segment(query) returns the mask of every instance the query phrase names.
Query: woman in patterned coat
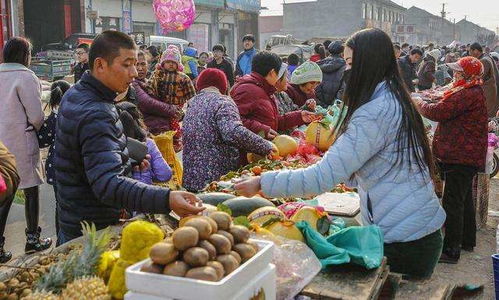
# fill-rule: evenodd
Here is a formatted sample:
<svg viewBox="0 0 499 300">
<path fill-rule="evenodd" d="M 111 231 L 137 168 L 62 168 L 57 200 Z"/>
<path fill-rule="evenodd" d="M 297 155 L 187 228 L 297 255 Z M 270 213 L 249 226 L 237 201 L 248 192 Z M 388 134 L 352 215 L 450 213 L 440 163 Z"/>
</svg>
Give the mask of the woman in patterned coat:
<svg viewBox="0 0 499 300">
<path fill-rule="evenodd" d="M 240 150 L 263 155 L 271 154 L 273 148 L 272 144 L 244 127 L 241 121 L 237 106 L 231 98 L 227 96 L 228 83 L 225 75 L 221 70 L 209 68 L 202 72 L 198 78 L 197 85 L 198 95 L 191 99 L 183 124 L 183 137 L 184 143 L 183 162 L 184 166 L 183 185 L 187 190 L 195 192 L 201 190 L 208 184 L 223 175 L 238 168 L 239 164 Z"/>
</svg>

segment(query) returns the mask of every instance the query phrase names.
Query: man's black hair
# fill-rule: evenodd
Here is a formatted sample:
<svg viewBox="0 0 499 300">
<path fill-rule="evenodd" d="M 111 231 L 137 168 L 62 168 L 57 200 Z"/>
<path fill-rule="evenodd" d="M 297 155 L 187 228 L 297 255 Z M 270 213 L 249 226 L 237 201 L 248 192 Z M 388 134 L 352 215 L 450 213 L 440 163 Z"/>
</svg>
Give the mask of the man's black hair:
<svg viewBox="0 0 499 300">
<path fill-rule="evenodd" d="M 325 40 L 323 43 L 325 49 L 327 50 L 329 46 L 332 42 L 331 40 Z"/>
<path fill-rule="evenodd" d="M 291 65 L 297 66 L 299 63 L 299 56 L 297 54 L 293 53 L 291 53 L 288 57 L 288 64 Z"/>
<path fill-rule="evenodd" d="M 470 50 L 477 50 L 481 52 L 483 52 L 483 48 L 481 44 L 480 46 L 480 44 L 476 42 L 472 44 L 471 43 Z"/>
<path fill-rule="evenodd" d="M 415 48 L 410 51 L 410 55 L 420 54 L 418 55 L 423 56 L 423 54 L 422 50 L 418 49 L 419 48 Z"/>
<path fill-rule="evenodd" d="M 409 44 L 407 43 L 403 43 L 401 47 L 404 48 L 409 46 Z"/>
<path fill-rule="evenodd" d="M 158 48 L 155 46 L 152 45 L 147 48 L 147 49 L 152 56 L 155 57 L 159 56 L 160 54 Z"/>
<path fill-rule="evenodd" d="M 278 55 L 274 53 L 267 51 L 260 51 L 253 57 L 252 64 L 252 71 L 257 73 L 264 77 L 268 75 L 271 70 L 275 70 L 276 73 L 278 73 L 282 64 L 282 61 Z"/>
<path fill-rule="evenodd" d="M 225 46 L 221 44 L 217 44 L 213 46 L 212 50 L 213 52 L 216 51 L 223 51 L 221 52 L 225 53 Z"/>
<path fill-rule="evenodd" d="M 399 44 L 395 44 L 393 45 L 395 49 L 400 50 L 401 50 L 401 48 Z"/>
<path fill-rule="evenodd" d="M 85 43 L 81 43 L 75 48 L 78 49 L 83 49 L 84 51 L 88 53 L 90 48 L 89 44 Z"/>
<path fill-rule="evenodd" d="M 136 45 L 132 38 L 128 35 L 124 33 L 117 31 L 113 31 L 109 30 L 103 32 L 96 37 L 93 42 L 90 48 L 89 59 L 89 64 L 90 70 L 93 70 L 93 66 L 95 59 L 99 58 L 103 58 L 108 64 L 112 64 L 115 58 L 119 56 L 120 49 L 127 49 L 131 50 L 136 49 Z"/>
<path fill-rule="evenodd" d="M 255 42 L 255 38 L 253 34 L 246 34 L 243 38 L 242 40 L 243 42 L 247 40 L 252 41 L 254 44 Z"/>
</svg>

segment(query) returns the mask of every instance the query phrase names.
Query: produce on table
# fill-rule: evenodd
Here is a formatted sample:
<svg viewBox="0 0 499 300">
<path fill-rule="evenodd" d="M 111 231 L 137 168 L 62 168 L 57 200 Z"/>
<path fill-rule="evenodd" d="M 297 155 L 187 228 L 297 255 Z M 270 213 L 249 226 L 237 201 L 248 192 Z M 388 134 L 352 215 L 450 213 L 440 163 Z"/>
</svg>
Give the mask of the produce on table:
<svg viewBox="0 0 499 300">
<path fill-rule="evenodd" d="M 108 293 L 108 289 L 106 285 L 102 279 L 98 277 L 94 276 L 92 277 L 85 277 L 74 281 L 68 284 L 66 288 L 62 292 L 61 299 L 68 300 L 93 299 L 91 300 L 111 300 L 111 297 Z"/>
<path fill-rule="evenodd" d="M 232 225 L 231 216 L 225 212 L 218 211 L 212 213 L 207 217 L 198 217 L 190 218 L 179 228 L 173 232 L 172 244 L 161 241 L 155 244 L 150 251 L 151 262 L 146 263 L 141 267 L 141 271 L 151 273 L 210 281 L 218 281 L 232 272 L 256 254 L 259 249 L 257 245 L 248 241 L 250 232 L 248 228 L 238 225 Z M 217 224 L 214 228 L 206 218 L 210 219 Z M 216 226 L 219 230 L 215 232 Z"/>
<path fill-rule="evenodd" d="M 107 251 L 102 254 L 100 260 L 98 268 L 98 276 L 100 277 L 106 282 L 109 280 L 112 270 L 115 264 L 119 258 L 119 250 L 113 250 L 111 251 Z"/>
<path fill-rule="evenodd" d="M 164 232 L 155 224 L 139 220 L 129 224 L 123 229 L 120 252 L 120 257 L 113 268 L 109 282 L 109 291 L 114 298 L 122 300 L 127 290 L 125 283 L 125 271 L 127 267 L 148 257 L 151 247 L 164 239 Z"/>
<path fill-rule="evenodd" d="M 265 156 L 260 155 L 253 153 L 248 153 L 247 155 L 247 159 L 249 163 L 254 163 L 259 161 L 265 159 Z"/>
<path fill-rule="evenodd" d="M 232 217 L 244 216 L 248 215 L 255 210 L 262 207 L 276 207 L 273 203 L 266 199 L 259 197 L 245 198 L 247 197 L 238 197 L 226 201 L 222 203 L 230 208 L 232 212 Z"/>
<path fill-rule="evenodd" d="M 203 203 L 213 205 L 215 206 L 227 200 L 235 198 L 235 196 L 230 194 L 217 192 L 215 193 L 206 193 L 198 194 L 197 196 Z"/>
<path fill-rule="evenodd" d="M 320 121 L 315 121 L 310 123 L 307 128 L 305 132 L 306 140 L 309 144 L 316 146 L 319 150 L 323 151 L 327 151 L 333 143 L 335 139 L 335 134 L 334 129 L 327 125 L 325 125 Z"/>
<path fill-rule="evenodd" d="M 290 239 L 297 240 L 303 242 L 305 241 L 303 236 L 300 230 L 295 226 L 295 222 L 294 222 L 290 220 L 286 220 L 284 221 L 276 221 L 266 227 L 264 226 L 265 228 L 274 234 L 277 235 Z"/>
<path fill-rule="evenodd" d="M 321 217 L 325 216 L 326 214 L 321 213 L 316 209 L 314 207 L 306 206 L 298 210 L 290 219 L 296 223 L 300 221 L 307 221 L 313 229 L 317 231 L 317 223 Z"/>
<path fill-rule="evenodd" d="M 279 135 L 272 141 L 276 146 L 278 150 L 280 156 L 285 157 L 289 155 L 295 154 L 298 148 L 298 144 L 296 140 L 293 138 L 287 135 Z"/>
<path fill-rule="evenodd" d="M 282 211 L 275 207 L 263 207 L 253 211 L 253 212 L 248 215 L 248 218 L 249 222 L 260 225 L 260 226 L 269 220 L 273 218 L 277 218 L 282 220 L 285 219 L 285 215 Z"/>
</svg>

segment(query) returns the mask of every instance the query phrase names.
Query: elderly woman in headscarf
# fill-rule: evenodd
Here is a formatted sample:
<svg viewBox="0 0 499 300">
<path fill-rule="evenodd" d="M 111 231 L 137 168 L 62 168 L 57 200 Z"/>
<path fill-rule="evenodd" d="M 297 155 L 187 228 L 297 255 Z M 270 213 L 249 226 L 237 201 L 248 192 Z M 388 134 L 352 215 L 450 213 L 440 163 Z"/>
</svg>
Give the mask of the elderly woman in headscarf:
<svg viewBox="0 0 499 300">
<path fill-rule="evenodd" d="M 435 49 L 426 53 L 425 57 L 418 71 L 418 87 L 419 91 L 431 89 L 436 79 L 435 77 L 436 69 L 437 64 L 441 55 L 440 50 Z"/>
<path fill-rule="evenodd" d="M 481 76 L 484 67 L 479 60 L 473 57 L 463 57 L 458 62 L 447 64 L 454 71 L 454 81 L 450 84 L 450 89 L 445 92 L 442 99 L 435 103 L 428 103 L 419 98 L 415 100 L 421 114 L 425 117 L 438 123 L 433 142 L 433 153 L 440 165 L 441 174 L 445 184 L 442 202 L 447 215 L 445 223 L 445 236 L 442 255 L 439 261 L 449 263 L 457 263 L 460 257 L 461 248 L 471 252 L 476 244 L 476 232 L 475 209 L 472 197 L 472 184 L 474 176 L 485 167 L 487 147 L 487 132 L 488 120 L 485 95 L 481 87 L 482 83 Z"/>
</svg>

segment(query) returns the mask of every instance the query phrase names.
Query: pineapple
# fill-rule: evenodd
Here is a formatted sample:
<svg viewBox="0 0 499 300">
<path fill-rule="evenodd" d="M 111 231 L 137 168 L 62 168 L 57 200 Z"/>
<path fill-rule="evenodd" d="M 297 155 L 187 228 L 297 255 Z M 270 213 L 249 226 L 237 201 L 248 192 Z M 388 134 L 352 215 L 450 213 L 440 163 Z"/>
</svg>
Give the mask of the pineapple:
<svg viewBox="0 0 499 300">
<path fill-rule="evenodd" d="M 27 296 L 22 298 L 24 300 L 60 300 L 59 296 L 53 294 L 52 292 L 41 291 L 39 292 L 35 292 Z"/>
<path fill-rule="evenodd" d="M 108 294 L 108 290 L 104 282 L 101 278 L 94 276 L 90 277 L 84 277 L 76 280 L 68 284 L 61 294 L 61 299 L 68 300 L 110 300 L 111 296 Z"/>
<path fill-rule="evenodd" d="M 83 247 L 82 251 L 74 251 L 68 256 L 66 260 L 59 261 L 50 268 L 49 272 L 44 275 L 39 280 L 36 285 L 36 291 L 46 291 L 58 294 L 65 288 L 68 283 L 78 278 L 86 276 L 92 276 L 96 274 L 101 255 L 108 247 L 111 237 L 108 229 L 98 233 L 94 224 L 83 223 L 83 234 L 86 238 Z"/>
</svg>

